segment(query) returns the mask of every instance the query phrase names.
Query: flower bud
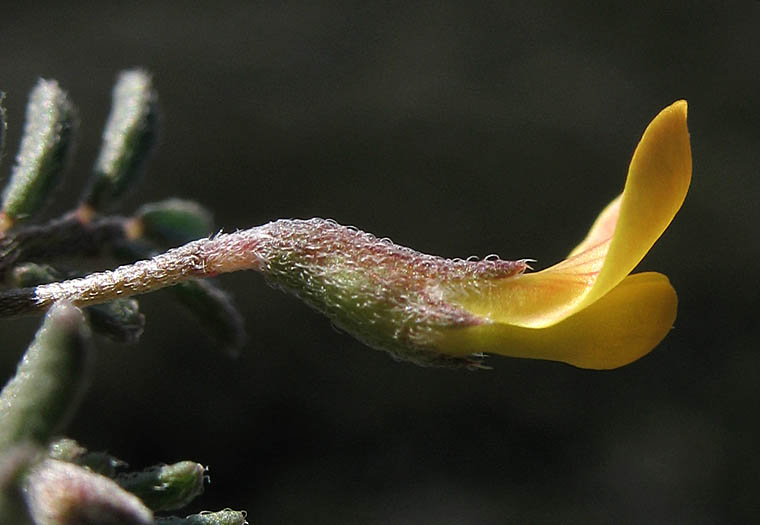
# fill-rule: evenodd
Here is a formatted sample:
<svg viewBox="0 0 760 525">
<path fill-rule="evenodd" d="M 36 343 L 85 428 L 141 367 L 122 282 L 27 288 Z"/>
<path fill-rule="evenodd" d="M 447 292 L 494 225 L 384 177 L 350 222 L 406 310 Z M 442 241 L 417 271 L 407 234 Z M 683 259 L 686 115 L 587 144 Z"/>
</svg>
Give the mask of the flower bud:
<svg viewBox="0 0 760 525">
<path fill-rule="evenodd" d="M 116 480 L 122 488 L 136 495 L 150 508 L 155 511 L 171 510 L 184 507 L 203 492 L 206 475 L 206 470 L 203 465 L 189 461 L 183 461 L 174 464 L 155 466 L 139 472 L 134 472 L 118 475 Z"/>
</svg>

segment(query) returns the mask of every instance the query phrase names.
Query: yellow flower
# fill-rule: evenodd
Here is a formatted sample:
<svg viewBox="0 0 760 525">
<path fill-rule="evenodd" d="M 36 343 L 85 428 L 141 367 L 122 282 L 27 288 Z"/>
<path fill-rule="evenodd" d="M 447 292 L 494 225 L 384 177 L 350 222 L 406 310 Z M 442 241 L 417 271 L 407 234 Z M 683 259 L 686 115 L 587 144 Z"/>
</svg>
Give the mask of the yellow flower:
<svg viewBox="0 0 760 525">
<path fill-rule="evenodd" d="M 665 275 L 652 272 L 629 275 L 670 223 L 682 204 L 691 180 L 691 155 L 687 123 L 687 102 L 679 101 L 661 111 L 646 129 L 631 161 L 624 191 L 602 211 L 585 239 L 561 262 L 540 272 L 519 274 L 494 281 L 449 283 L 443 292 L 447 300 L 486 320 L 485 324 L 442 330 L 433 346 L 443 353 L 460 356 L 478 352 L 562 361 L 583 368 L 608 369 L 625 365 L 645 355 L 661 341 L 672 327 L 676 316 L 677 296 Z"/>
<path fill-rule="evenodd" d="M 280 220 L 249 229 L 195 241 L 145 261 L 83 278 L 0 295 L 0 311 L 16 315 L 25 310 L 43 309 L 64 298 L 79 306 L 152 290 L 192 277 L 207 277 L 248 268 L 263 273 L 271 284 L 293 293 L 330 318 L 334 325 L 372 347 L 390 352 L 398 358 L 426 365 L 478 368 L 483 353 L 561 361 L 585 368 L 614 368 L 634 361 L 656 347 L 673 325 L 678 299 L 666 276 L 654 272 L 629 275 L 670 223 L 684 200 L 692 176 L 686 101 L 680 101 L 663 110 L 647 128 L 633 156 L 623 193 L 604 209 L 586 237 L 564 261 L 537 273 L 526 273 L 526 261 L 448 259 L 424 254 L 326 219 Z"/>
</svg>

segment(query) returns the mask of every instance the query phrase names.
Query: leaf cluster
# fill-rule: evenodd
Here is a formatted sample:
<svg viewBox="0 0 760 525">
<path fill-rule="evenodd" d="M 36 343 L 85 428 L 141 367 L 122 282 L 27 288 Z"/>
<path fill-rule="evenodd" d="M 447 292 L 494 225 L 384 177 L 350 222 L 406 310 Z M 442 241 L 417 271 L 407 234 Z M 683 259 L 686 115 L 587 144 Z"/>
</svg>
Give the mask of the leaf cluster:
<svg viewBox="0 0 760 525">
<path fill-rule="evenodd" d="M 130 472 L 124 462 L 104 452 L 91 452 L 71 439 L 58 437 L 86 391 L 95 349 L 94 332 L 122 344 L 138 342 L 146 320 L 134 298 L 120 298 L 83 309 L 67 303 L 58 303 L 49 310 L 34 339 L 22 357 L 15 374 L 0 392 L 0 524 L 127 523 L 244 524 L 246 513 L 227 509 L 184 517 L 156 517 L 154 513 L 180 510 L 202 493 L 208 478 L 205 466 L 189 460 Z M 40 80 L 30 94 L 22 140 L 0 202 L 0 276 L 5 292 L 21 301 L 34 301 L 34 287 L 86 273 L 70 264 L 108 256 L 126 263 L 148 257 L 171 246 L 210 234 L 214 230 L 210 213 L 195 202 L 173 199 L 144 205 L 127 217 L 112 213 L 141 178 L 154 143 L 158 118 L 158 99 L 149 74 L 139 69 L 121 72 L 113 89 L 113 105 L 103 133 L 102 145 L 90 177 L 78 203 L 69 212 L 48 220 L 41 215 L 66 174 L 78 125 L 77 109 L 55 80 Z M 188 281 L 169 289 L 174 298 L 200 320 L 221 347 L 232 353 L 239 351 L 245 339 L 240 316 L 227 294 L 210 281 Z M 0 92 L 0 153 L 5 143 L 6 120 Z"/>
</svg>

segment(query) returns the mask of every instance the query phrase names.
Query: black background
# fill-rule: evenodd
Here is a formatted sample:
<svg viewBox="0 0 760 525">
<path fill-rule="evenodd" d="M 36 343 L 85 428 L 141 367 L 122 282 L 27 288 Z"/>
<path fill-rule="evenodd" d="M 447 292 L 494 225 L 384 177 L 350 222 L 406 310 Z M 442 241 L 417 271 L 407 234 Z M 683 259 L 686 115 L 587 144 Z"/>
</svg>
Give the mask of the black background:
<svg viewBox="0 0 760 525">
<path fill-rule="evenodd" d="M 454 372 L 400 364 L 331 329 L 330 323 L 292 298 L 270 289 L 252 272 L 225 276 L 219 281 L 236 296 L 251 338 L 241 358 L 232 361 L 214 349 L 191 318 L 160 292 L 140 300 L 149 321 L 141 344 L 124 348 L 99 340 L 97 375 L 68 433 L 94 449 L 107 449 L 136 467 L 191 458 L 209 465 L 212 483 L 194 509 L 246 508 L 252 523 L 299 523 L 710 522 L 747 520 L 758 511 L 758 411 L 760 372 L 757 323 L 760 136 L 760 2 L 704 3 L 638 2 L 633 6 L 558 7 L 554 4 L 321 2 L 300 3 L 260 2 L 45 3 L 3 7 L 0 22 L 0 88 L 7 92 L 9 140 L 2 169 L 6 177 L 20 136 L 27 93 L 39 76 L 58 79 L 80 108 L 81 130 L 72 170 L 49 216 L 73 206 L 96 155 L 115 77 L 120 69 L 142 65 L 153 73 L 162 109 L 161 138 L 146 177 L 122 209 L 172 196 L 196 199 L 214 211 L 218 227 L 228 231 L 283 217 L 326 216 L 429 253 L 452 257 L 496 253 L 505 258 L 535 257 L 538 269 L 557 261 L 580 240 L 600 209 L 621 190 L 630 156 L 646 124 L 661 108 L 680 98 L 688 99 L 695 176 L 683 209 L 639 268 L 667 273 L 680 295 L 679 317 L 671 334 L 646 358 L 613 372 L 582 371 L 559 363 L 493 357 L 490 372 Z M 40 319 L 1 321 L 1 372 L 8 377 Z"/>
</svg>

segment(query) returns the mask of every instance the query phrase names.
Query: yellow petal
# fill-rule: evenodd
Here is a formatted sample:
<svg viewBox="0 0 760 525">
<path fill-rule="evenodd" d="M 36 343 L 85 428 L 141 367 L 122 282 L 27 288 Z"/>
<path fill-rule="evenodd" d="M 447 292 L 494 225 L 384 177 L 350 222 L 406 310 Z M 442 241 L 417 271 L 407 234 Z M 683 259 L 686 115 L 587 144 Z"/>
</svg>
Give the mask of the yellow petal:
<svg viewBox="0 0 760 525">
<path fill-rule="evenodd" d="M 571 257 L 588 250 L 593 247 L 610 240 L 614 234 L 619 215 L 623 195 L 621 194 L 609 204 L 599 215 L 593 224 L 586 238 L 577 246 L 573 250 L 568 257 Z"/>
<path fill-rule="evenodd" d="M 458 329 L 450 329 L 440 335 L 435 347 L 441 352 L 452 355 L 467 355 L 478 351 L 516 357 L 562 361 L 581 368 L 608 369 L 623 366 L 645 355 L 663 339 L 671 328 L 676 317 L 677 297 L 666 276 L 652 272 L 630 275 L 607 294 L 590 306 L 552 326 L 538 329 L 513 326 L 498 323 Z"/>
<path fill-rule="evenodd" d="M 486 283 L 456 283 L 447 288 L 448 299 L 473 313 L 497 322 L 533 328 L 550 326 L 587 307 L 612 289 L 633 270 L 670 223 L 684 200 L 691 178 L 691 156 L 687 123 L 687 105 L 685 101 L 678 101 L 660 112 L 646 129 L 633 155 L 623 193 L 606 207 L 594 224 L 585 240 L 563 261 L 540 272 L 520 275 Z"/>
</svg>

